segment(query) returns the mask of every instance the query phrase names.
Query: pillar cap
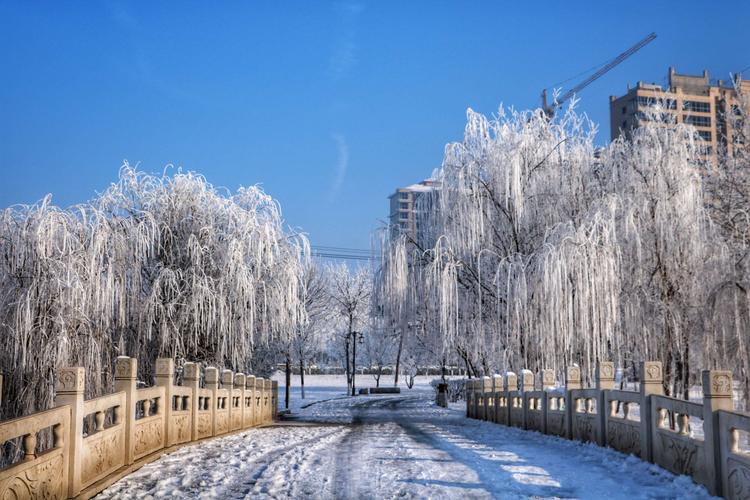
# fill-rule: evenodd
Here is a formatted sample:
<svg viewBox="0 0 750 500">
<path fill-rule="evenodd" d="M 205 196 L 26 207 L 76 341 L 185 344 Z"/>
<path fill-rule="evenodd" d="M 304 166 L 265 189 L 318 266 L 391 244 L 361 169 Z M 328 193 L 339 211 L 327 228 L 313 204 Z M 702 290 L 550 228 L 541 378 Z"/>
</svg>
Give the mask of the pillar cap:
<svg viewBox="0 0 750 500">
<path fill-rule="evenodd" d="M 641 381 L 645 383 L 662 383 L 662 363 L 659 361 L 643 361 L 641 364 Z"/>
<path fill-rule="evenodd" d="M 714 370 L 702 370 L 702 378 L 703 392 L 705 397 L 732 397 L 732 387 L 733 389 L 732 375 L 732 371 Z"/>
<path fill-rule="evenodd" d="M 137 379 L 137 359 L 126 356 L 119 356 L 116 358 L 115 369 L 115 379 Z"/>
<path fill-rule="evenodd" d="M 217 367 L 206 367 L 204 371 L 204 379 L 206 383 L 217 383 L 219 380 L 219 373 Z"/>
<path fill-rule="evenodd" d="M 234 375 L 234 373 L 230 370 L 226 369 L 221 371 L 221 380 L 222 384 L 226 386 L 230 386 L 233 385 Z"/>
<path fill-rule="evenodd" d="M 171 358 L 157 358 L 155 366 L 157 376 L 172 376 L 174 373 L 174 360 Z"/>
<path fill-rule="evenodd" d="M 57 370 L 56 385 L 56 391 L 58 394 L 65 393 L 83 393 L 85 388 L 85 368 L 81 367 L 65 367 Z"/>
<path fill-rule="evenodd" d="M 597 377 L 601 380 L 614 380 L 615 374 L 614 362 L 608 361 L 597 362 Z"/>
<path fill-rule="evenodd" d="M 183 379 L 188 380 L 196 380 L 200 378 L 200 363 L 188 362 L 183 365 Z"/>
</svg>

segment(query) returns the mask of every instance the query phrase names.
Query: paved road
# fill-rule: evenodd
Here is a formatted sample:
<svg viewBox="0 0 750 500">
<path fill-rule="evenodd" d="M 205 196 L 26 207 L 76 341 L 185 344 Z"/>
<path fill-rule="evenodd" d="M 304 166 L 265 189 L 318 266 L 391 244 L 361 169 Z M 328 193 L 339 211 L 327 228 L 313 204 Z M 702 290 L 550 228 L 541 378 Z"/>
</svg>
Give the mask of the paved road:
<svg viewBox="0 0 750 500">
<path fill-rule="evenodd" d="M 100 497 L 105 498 L 142 498 L 166 496 L 212 498 L 530 498 L 696 498 L 706 494 L 684 478 L 677 479 L 658 468 L 608 450 L 481 422 L 467 420 L 459 412 L 436 408 L 425 396 L 370 396 L 324 402 L 304 410 L 301 419 L 185 448 L 146 467 L 115 485 Z"/>
</svg>

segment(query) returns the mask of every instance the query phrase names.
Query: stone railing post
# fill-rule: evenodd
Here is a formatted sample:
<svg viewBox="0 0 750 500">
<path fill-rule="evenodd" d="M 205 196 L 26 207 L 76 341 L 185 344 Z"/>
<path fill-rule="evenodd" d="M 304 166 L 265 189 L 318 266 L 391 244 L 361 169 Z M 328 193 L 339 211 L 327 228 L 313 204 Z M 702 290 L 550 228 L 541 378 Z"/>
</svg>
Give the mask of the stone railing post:
<svg viewBox="0 0 750 500">
<path fill-rule="evenodd" d="M 125 356 L 120 356 L 116 358 L 115 371 L 115 392 L 125 391 L 126 399 L 125 407 L 123 410 L 125 433 L 125 462 L 128 466 L 133 463 L 133 448 L 136 406 L 137 390 L 137 359 Z"/>
<path fill-rule="evenodd" d="M 270 379 L 266 378 L 264 381 L 264 402 L 263 423 L 266 424 L 270 422 L 272 413 L 271 410 L 272 395 L 271 392 L 272 385 Z"/>
<path fill-rule="evenodd" d="M 605 391 L 615 389 L 615 372 L 614 363 L 610 361 L 597 362 L 596 369 L 596 374 L 597 404 L 597 419 L 598 423 L 597 442 L 601 446 L 606 446 L 606 436 L 607 432 L 606 425 L 606 417 L 611 408 L 605 408 L 606 402 Z"/>
<path fill-rule="evenodd" d="M 653 462 L 652 437 L 652 422 L 651 399 L 650 395 L 663 395 L 663 378 L 662 365 L 660 361 L 643 361 L 640 366 L 640 387 L 641 403 L 640 407 L 641 439 L 641 458 L 648 461 Z"/>
<path fill-rule="evenodd" d="M 551 389 L 555 387 L 555 377 L 554 370 L 550 369 L 543 369 L 540 374 L 541 378 L 541 389 L 544 391 Z"/>
<path fill-rule="evenodd" d="M 172 427 L 172 414 L 174 407 L 174 394 L 173 390 L 174 384 L 174 361 L 170 358 L 157 358 L 155 366 L 156 371 L 155 376 L 155 385 L 161 387 L 165 387 L 164 406 L 163 404 L 165 421 L 164 425 L 165 433 L 165 447 L 169 447 L 176 437 L 172 435 L 175 431 Z"/>
<path fill-rule="evenodd" d="M 256 379 L 254 375 L 247 374 L 246 377 L 246 398 L 249 398 L 249 407 L 245 409 L 246 412 L 250 411 L 250 416 L 248 418 L 249 426 L 254 426 L 255 424 L 256 405 L 255 400 L 255 393 Z"/>
<path fill-rule="evenodd" d="M 541 381 L 541 389 L 543 393 L 541 402 L 542 422 L 542 431 L 545 435 L 547 432 L 547 427 L 548 417 L 547 413 L 549 404 L 547 395 L 547 391 L 555 388 L 555 377 L 554 370 L 550 369 L 542 369 L 540 373 Z"/>
<path fill-rule="evenodd" d="M 198 419 L 199 401 L 200 379 L 200 363 L 186 362 L 183 367 L 183 386 L 191 389 L 190 407 L 191 437 L 191 441 L 195 441 L 198 437 Z"/>
<path fill-rule="evenodd" d="M 517 375 L 513 372 L 507 371 L 504 376 L 503 385 L 505 401 L 506 403 L 504 419 L 504 425 L 511 426 L 511 413 L 512 403 L 509 392 L 518 390 L 518 384 Z"/>
<path fill-rule="evenodd" d="M 487 416 L 489 408 L 488 405 L 488 397 L 491 390 L 491 378 L 488 376 L 483 376 L 481 380 L 480 390 L 481 392 L 481 402 L 479 418 L 482 420 L 487 420 Z"/>
<path fill-rule="evenodd" d="M 217 427 L 216 410 L 218 403 L 219 377 L 219 370 L 215 367 L 206 367 L 204 370 L 204 382 L 205 388 L 211 391 L 211 399 L 209 407 L 211 412 L 211 422 L 212 435 L 215 436 L 217 431 Z"/>
<path fill-rule="evenodd" d="M 81 480 L 83 441 L 83 423 L 85 380 L 85 370 L 82 366 L 57 369 L 56 380 L 55 406 L 60 407 L 66 405 L 70 406 L 71 412 L 69 435 L 64 438 L 68 440 L 70 453 L 69 458 L 68 478 L 68 497 L 75 497 L 80 493 L 82 486 Z"/>
<path fill-rule="evenodd" d="M 241 391 L 239 398 L 239 402 L 238 406 L 235 410 L 239 412 L 239 427 L 240 429 L 244 428 L 245 424 L 245 414 L 246 410 L 245 407 L 246 385 L 246 376 L 242 373 L 236 373 L 234 376 L 234 389 Z"/>
<path fill-rule="evenodd" d="M 523 413 L 523 424 L 522 422 L 523 429 L 527 429 L 528 415 L 528 400 L 525 393 L 534 391 L 535 387 L 534 373 L 526 368 L 521 371 L 520 389 L 522 392 L 522 397 L 521 401 Z"/>
<path fill-rule="evenodd" d="M 573 399 L 571 391 L 582 388 L 580 367 L 575 366 L 566 367 L 565 388 L 565 401 L 566 413 L 565 417 L 566 436 L 568 439 L 572 439 L 573 433 L 573 419 L 574 415 L 577 410 L 577 402 Z"/>
<path fill-rule="evenodd" d="M 728 411 L 734 410 L 732 389 L 733 390 L 732 371 L 702 370 L 703 397 L 704 443 L 706 458 L 706 469 L 709 475 L 709 492 L 713 495 L 722 495 L 722 463 L 720 450 L 719 421 L 719 410 Z"/>
<path fill-rule="evenodd" d="M 278 416 L 278 381 L 274 380 L 272 382 L 272 421 L 276 421 Z"/>
<path fill-rule="evenodd" d="M 263 425 L 263 399 L 264 385 L 265 383 L 263 377 L 255 377 L 255 387 L 254 394 L 255 398 L 254 419 L 254 423 L 257 425 Z"/>
<path fill-rule="evenodd" d="M 232 404 L 233 398 L 234 374 L 231 370 L 225 369 L 221 371 L 221 382 L 222 388 L 228 390 L 227 404 L 228 408 L 228 421 L 227 425 L 228 427 L 228 431 L 231 431 L 232 425 L 233 415 L 234 409 Z"/>
<path fill-rule="evenodd" d="M 492 389 L 493 407 L 493 411 L 491 417 L 491 422 L 498 422 L 498 412 L 500 407 L 499 404 L 501 396 L 503 389 L 503 376 L 499 374 L 495 374 L 492 378 Z"/>
</svg>

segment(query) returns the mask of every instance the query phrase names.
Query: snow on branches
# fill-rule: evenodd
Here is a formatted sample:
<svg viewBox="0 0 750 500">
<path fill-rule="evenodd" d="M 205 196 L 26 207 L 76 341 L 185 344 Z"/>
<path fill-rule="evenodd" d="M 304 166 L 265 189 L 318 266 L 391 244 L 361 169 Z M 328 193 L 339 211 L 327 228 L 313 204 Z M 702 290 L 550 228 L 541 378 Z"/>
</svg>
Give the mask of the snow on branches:
<svg viewBox="0 0 750 500">
<path fill-rule="evenodd" d="M 157 356 L 186 357 L 245 371 L 255 343 L 289 335 L 305 317 L 299 294 L 305 238 L 285 232 L 277 203 L 258 187 L 241 188 L 234 194 L 223 193 L 194 172 L 153 177 L 124 164 L 118 180 L 89 203 L 62 210 L 51 205 L 49 196 L 35 205 L 10 207 L 0 213 L 1 254 L 0 265 L 0 367 L 8 376 L 9 406 L 15 414 L 50 406 L 54 368 L 64 365 L 83 365 L 91 376 L 86 385 L 96 394 L 108 384 L 113 358 L 118 355 L 137 356 L 143 374 L 151 374 L 151 365 Z"/>
<path fill-rule="evenodd" d="M 523 112 L 502 110 L 490 119 L 469 109 L 463 142 L 447 145 L 442 167 L 433 175 L 440 188 L 424 198 L 424 233 L 432 237 L 429 247 L 405 234 L 386 243 L 375 295 L 390 323 L 418 322 L 444 352 L 455 352 L 475 374 L 510 370 L 552 368 L 560 372 L 566 364 L 579 363 L 590 373 L 597 360 L 614 360 L 623 367 L 641 359 L 663 359 L 671 391 L 683 395 L 696 372 L 713 353 L 713 343 L 705 338 L 703 316 L 710 291 L 733 267 L 725 241 L 720 236 L 706 207 L 703 184 L 711 172 L 702 158 L 694 129 L 680 125 L 665 127 L 650 125 L 634 130 L 631 140 L 618 140 L 598 151 L 594 146 L 595 125 L 571 108 L 550 122 L 540 110 Z"/>
</svg>

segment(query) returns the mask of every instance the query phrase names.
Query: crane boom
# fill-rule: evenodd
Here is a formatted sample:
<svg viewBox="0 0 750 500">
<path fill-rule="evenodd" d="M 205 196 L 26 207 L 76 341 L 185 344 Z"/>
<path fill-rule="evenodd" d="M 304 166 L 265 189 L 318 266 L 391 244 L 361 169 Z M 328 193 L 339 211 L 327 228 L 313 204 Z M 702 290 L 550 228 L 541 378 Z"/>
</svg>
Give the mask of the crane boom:
<svg viewBox="0 0 750 500">
<path fill-rule="evenodd" d="M 544 88 L 542 95 L 543 103 L 543 108 L 548 117 L 552 117 L 557 107 L 585 88 L 593 82 L 621 63 L 653 40 L 657 37 L 656 33 L 650 33 L 650 34 L 603 66 L 587 78 L 569 90 L 564 94 L 555 102 L 550 105 L 547 104 L 547 92 Z"/>
</svg>

